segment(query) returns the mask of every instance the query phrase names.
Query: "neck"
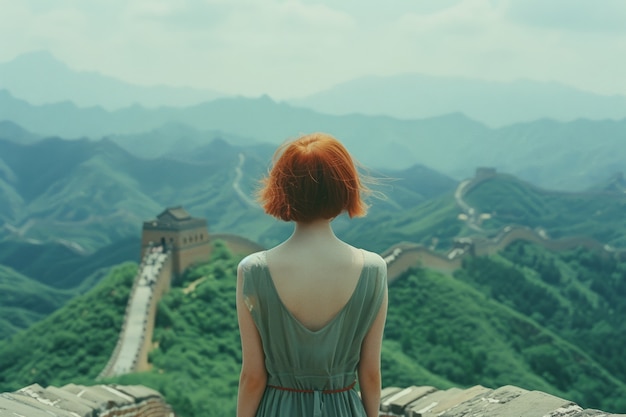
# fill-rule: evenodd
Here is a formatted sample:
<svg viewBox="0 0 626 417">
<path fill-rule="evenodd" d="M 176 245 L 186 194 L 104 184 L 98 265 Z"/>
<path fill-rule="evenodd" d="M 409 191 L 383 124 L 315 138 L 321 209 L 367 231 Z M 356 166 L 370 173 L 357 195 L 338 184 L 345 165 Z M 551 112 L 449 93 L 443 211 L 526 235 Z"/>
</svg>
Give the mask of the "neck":
<svg viewBox="0 0 626 417">
<path fill-rule="evenodd" d="M 320 219 L 310 222 L 296 222 L 293 234 L 292 235 L 289 240 L 293 241 L 302 240 L 317 240 L 328 239 L 335 240 L 337 239 L 332 228 L 330 219 Z"/>
</svg>

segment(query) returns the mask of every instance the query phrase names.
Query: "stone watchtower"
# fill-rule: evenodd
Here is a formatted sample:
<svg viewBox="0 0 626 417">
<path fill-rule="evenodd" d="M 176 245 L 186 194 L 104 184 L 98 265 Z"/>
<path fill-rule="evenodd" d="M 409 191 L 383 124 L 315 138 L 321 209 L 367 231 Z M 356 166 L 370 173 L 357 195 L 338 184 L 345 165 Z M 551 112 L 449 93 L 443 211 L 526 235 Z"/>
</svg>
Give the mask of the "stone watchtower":
<svg viewBox="0 0 626 417">
<path fill-rule="evenodd" d="M 496 176 L 497 172 L 496 168 L 490 167 L 477 167 L 476 170 L 475 176 L 475 180 L 484 180 L 492 178 Z"/>
<path fill-rule="evenodd" d="M 153 220 L 143 222 L 141 259 L 152 246 L 162 246 L 164 251 L 171 251 L 172 261 L 172 272 L 175 277 L 180 276 L 186 268 L 195 263 L 207 261 L 210 255 L 211 249 L 206 219 L 196 218 L 191 217 L 181 206 L 166 209 Z"/>
</svg>

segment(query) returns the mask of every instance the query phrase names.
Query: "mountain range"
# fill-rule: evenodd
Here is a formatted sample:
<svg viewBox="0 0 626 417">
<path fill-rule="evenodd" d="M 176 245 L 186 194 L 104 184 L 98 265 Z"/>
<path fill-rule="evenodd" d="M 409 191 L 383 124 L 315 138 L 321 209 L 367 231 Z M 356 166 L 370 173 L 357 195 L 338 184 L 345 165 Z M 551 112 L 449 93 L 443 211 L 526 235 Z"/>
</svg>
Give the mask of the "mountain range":
<svg viewBox="0 0 626 417">
<path fill-rule="evenodd" d="M 454 77 L 433 76 L 422 74 L 404 74 L 391 76 L 369 76 L 345 82 L 306 97 L 285 99 L 292 105 L 312 109 L 322 113 L 341 115 L 357 113 L 368 115 L 383 115 L 404 119 L 424 119 L 459 112 L 470 118 L 494 127 L 546 118 L 565 122 L 583 118 L 595 120 L 611 119 L 618 120 L 626 117 L 626 97 L 617 95 L 607 96 L 580 90 L 554 81 L 546 82 L 519 80 L 500 82 Z M 10 61 L 0 63 L 0 87 L 9 90 L 14 95 L 35 104 L 47 104 L 70 101 L 81 107 L 101 106 L 109 110 L 115 110 L 136 104 L 151 108 L 163 106 L 187 107 L 228 95 L 217 91 L 187 87 L 138 86 L 95 72 L 80 71 L 71 68 L 46 51 L 34 51 L 16 57 Z"/>
<path fill-rule="evenodd" d="M 0 63 L 0 88 L 8 89 L 14 94 L 34 104 L 52 103 L 69 100 L 81 107 L 101 106 L 111 110 L 138 104 L 150 107 L 156 107 L 165 105 L 178 106 L 187 106 L 214 99 L 224 95 L 216 91 L 186 87 L 156 86 L 139 86 L 94 72 L 73 70 L 46 51 L 35 51 L 18 56 L 11 61 Z"/>
<path fill-rule="evenodd" d="M 187 149 L 182 146 L 172 155 L 147 158 L 130 153 L 112 139 L 92 140 L 68 140 L 49 138 L 23 145 L 16 140 L 0 139 L 0 215 L 1 237 L 40 242 L 61 242 L 87 254 L 118 240 L 138 235 L 142 221 L 153 217 L 167 207 L 182 205 L 190 212 L 208 219 L 212 232 L 239 234 L 264 245 L 270 245 L 287 236 L 289 227 L 264 215 L 254 200 L 254 193 L 260 179 L 266 172 L 273 148 L 270 144 L 248 145 L 231 144 L 218 134 L 208 143 Z M 490 222 L 492 230 L 514 223 L 535 227 L 544 226 L 557 235 L 587 234 L 607 243 L 621 242 L 619 234 L 621 227 L 612 225 L 621 222 L 625 197 L 623 177 L 616 177 L 614 182 L 598 182 L 604 189 L 586 192 L 549 192 L 530 183 L 500 176 L 500 182 L 493 180 L 467 197 L 484 213 L 497 213 Z M 421 164 L 402 170 L 381 169 L 373 172 L 379 179 L 372 201 L 373 207 L 369 216 L 346 227 L 340 218 L 336 226 L 357 238 L 370 234 L 371 225 L 383 223 L 405 225 L 391 227 L 383 240 L 390 245 L 404 239 L 391 240 L 394 233 L 408 235 L 410 230 L 433 230 L 437 227 L 459 232 L 456 216 L 460 212 L 452 195 L 458 184 L 456 180 Z M 136 137 L 138 141 L 148 143 L 149 135 Z M 154 150 L 159 148 L 159 141 L 155 139 Z M 383 251 L 386 247 L 378 246 L 376 250 Z M 18 139 L 25 135 L 18 132 Z"/>
<path fill-rule="evenodd" d="M 439 79 L 416 75 L 356 80 L 307 98 L 280 103 L 267 96 L 256 98 L 235 97 L 204 91 L 187 100 L 177 100 L 183 92 L 161 94 L 159 88 L 131 86 L 120 81 L 94 73 L 83 73 L 72 70 L 45 51 L 25 55 L 0 65 L 0 136 L 28 144 L 39 137 L 86 138 L 109 138 L 137 156 L 153 158 L 183 152 L 191 154 L 217 137 L 236 145 L 271 144 L 275 146 L 285 140 L 311 131 L 327 131 L 341 139 L 361 162 L 376 169 L 404 169 L 420 163 L 458 180 L 470 177 L 477 166 L 493 167 L 546 188 L 565 190 L 583 190 L 626 170 L 626 97 L 604 97 L 581 92 L 559 84 L 524 81 L 500 84 L 474 80 Z M 508 113 L 511 120 L 505 124 L 486 120 L 475 112 L 493 115 Z M 384 110 L 383 106 L 396 106 L 397 111 Z M 110 96 L 120 101 L 115 106 L 110 102 Z M 148 96 L 161 98 L 149 101 Z"/>
<path fill-rule="evenodd" d="M 163 208 L 183 204 L 188 211 L 209 219 L 211 231 L 235 233 L 267 245 L 284 237 L 289 228 L 264 215 L 253 199 L 254 190 L 267 168 L 269 156 L 274 149 L 267 146 L 236 146 L 218 138 L 187 153 L 182 150 L 174 157 L 141 158 L 130 153 L 109 139 L 90 141 L 86 139 L 69 141 L 56 138 L 47 138 L 33 144 L 24 145 L 0 138 L 0 213 L 1 237 L 32 240 L 36 242 L 70 242 L 74 249 L 88 253 L 121 239 L 139 235 L 142 221 L 156 216 Z M 456 181 L 427 168 L 417 166 L 407 170 L 384 171 L 389 178 L 398 178 L 384 190 L 386 195 L 375 210 L 403 210 L 421 203 L 434 196 L 454 189 Z"/>
<path fill-rule="evenodd" d="M 457 112 L 492 127 L 498 127 L 544 119 L 567 122 L 579 119 L 603 120 L 608 119 L 619 120 L 626 117 L 626 97 L 618 95 L 606 96 L 579 90 L 557 82 L 542 82 L 527 80 L 504 82 L 415 74 L 405 74 L 385 77 L 366 77 L 339 84 L 328 90 L 297 100 L 288 100 L 292 104 L 331 114 L 346 114 L 387 115 L 405 119 L 427 118 Z"/>
<path fill-rule="evenodd" d="M 236 139 L 238 144 L 263 143 L 277 144 L 303 133 L 325 130 L 342 140 L 359 161 L 372 168 L 404 169 L 416 164 L 422 164 L 458 180 L 470 177 L 477 166 L 490 166 L 517 176 L 546 188 L 568 190 L 583 190 L 620 172 L 626 172 L 626 147 L 623 140 L 626 135 L 626 119 L 619 121 L 601 121 L 581 120 L 565 123 L 547 119 L 495 129 L 489 128 L 460 114 L 454 114 L 419 120 L 401 120 L 383 116 L 376 117 L 360 115 L 332 116 L 272 101 L 268 96 L 257 99 L 225 98 L 186 108 L 169 108 L 149 109 L 137 106 L 109 112 L 101 108 L 80 108 L 69 102 L 36 106 L 15 98 L 6 91 L 0 91 L 0 106 L 2 117 L 39 136 L 58 136 L 66 138 L 90 138 L 115 137 L 123 147 L 125 139 L 140 156 L 154 156 L 151 145 L 147 145 L 145 153 L 133 143 L 132 136 L 143 136 L 159 142 L 158 147 L 172 148 L 177 143 L 190 148 L 198 145 L 188 138 L 204 139 L 204 145 L 217 135 Z"/>
</svg>

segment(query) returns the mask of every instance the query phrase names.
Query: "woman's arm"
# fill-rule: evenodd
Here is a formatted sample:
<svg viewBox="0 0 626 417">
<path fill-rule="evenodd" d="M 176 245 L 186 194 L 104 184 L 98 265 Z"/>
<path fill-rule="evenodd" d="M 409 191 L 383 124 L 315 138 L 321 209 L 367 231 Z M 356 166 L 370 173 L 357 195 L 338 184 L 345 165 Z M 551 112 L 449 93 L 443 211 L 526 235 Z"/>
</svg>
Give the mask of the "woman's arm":
<svg viewBox="0 0 626 417">
<path fill-rule="evenodd" d="M 388 303 L 387 289 L 385 288 L 383 300 L 379 311 L 370 329 L 366 335 L 362 344 L 360 359 L 358 367 L 358 377 L 362 401 L 368 417 L 377 417 L 379 414 L 381 386 L 381 376 L 380 361 L 383 335 Z"/>
<path fill-rule="evenodd" d="M 267 373 L 264 361 L 264 354 L 262 346 L 261 338 L 243 298 L 243 273 L 241 263 L 238 268 L 237 280 L 236 303 L 242 349 L 242 365 L 239 384 L 237 407 L 237 417 L 254 417 L 266 386 L 267 378 Z"/>
</svg>

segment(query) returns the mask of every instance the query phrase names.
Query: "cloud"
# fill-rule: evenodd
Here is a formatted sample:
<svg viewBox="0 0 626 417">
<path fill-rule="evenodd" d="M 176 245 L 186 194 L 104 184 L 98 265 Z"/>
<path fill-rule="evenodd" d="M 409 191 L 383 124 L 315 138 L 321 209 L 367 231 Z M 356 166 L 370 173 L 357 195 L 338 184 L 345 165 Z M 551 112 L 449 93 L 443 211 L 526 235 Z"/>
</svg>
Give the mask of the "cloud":
<svg viewBox="0 0 626 417">
<path fill-rule="evenodd" d="M 96 71 L 139 84 L 191 85 L 210 88 L 234 94 L 257 95 L 268 93 L 277 98 L 296 97 L 316 92 L 340 82 L 368 75 L 387 75 L 412 72 L 506 81 L 521 78 L 555 80 L 600 92 L 626 91 L 626 59 L 626 35 L 622 26 L 626 4 L 618 0 L 589 1 L 579 0 L 423 0 L 189 0 L 57 0 L 53 2 L 0 0 L 0 60 L 8 60 L 23 52 L 46 49 L 75 69 Z"/>
<path fill-rule="evenodd" d="M 523 0 L 506 0 L 495 3 L 503 8 L 510 19 L 518 23 L 546 29 L 561 29 L 569 31 L 621 33 L 626 34 L 626 3 L 622 0 Z"/>
<path fill-rule="evenodd" d="M 384 57 L 383 61 L 398 63 L 395 73 L 413 72 L 503 81 L 510 81 L 518 79 L 531 79 L 543 81 L 555 81 L 576 86 L 582 89 L 608 94 L 625 93 L 626 84 L 623 76 L 626 72 L 626 37 L 616 33 L 590 33 L 585 31 L 573 32 L 557 28 L 549 30 L 533 25 L 524 25 L 511 21 L 509 4 L 524 3 L 528 0 L 504 3 L 487 0 L 466 0 L 453 6 L 429 14 L 406 13 L 381 31 L 377 47 L 371 47 Z M 384 74 L 393 74 L 393 67 L 380 66 L 379 71 Z M 394 48 L 383 50 L 384 46 L 393 44 Z"/>
<path fill-rule="evenodd" d="M 240 46 L 247 46 L 251 43 L 260 46 L 274 47 L 286 43 L 292 44 L 297 43 L 304 49 L 333 38 L 339 36 L 355 28 L 355 21 L 348 15 L 320 4 L 305 4 L 301 2 L 291 0 L 282 2 L 269 2 L 261 0 L 247 0 L 237 8 L 233 9 L 220 25 L 221 32 L 231 38 L 245 43 Z"/>
</svg>

